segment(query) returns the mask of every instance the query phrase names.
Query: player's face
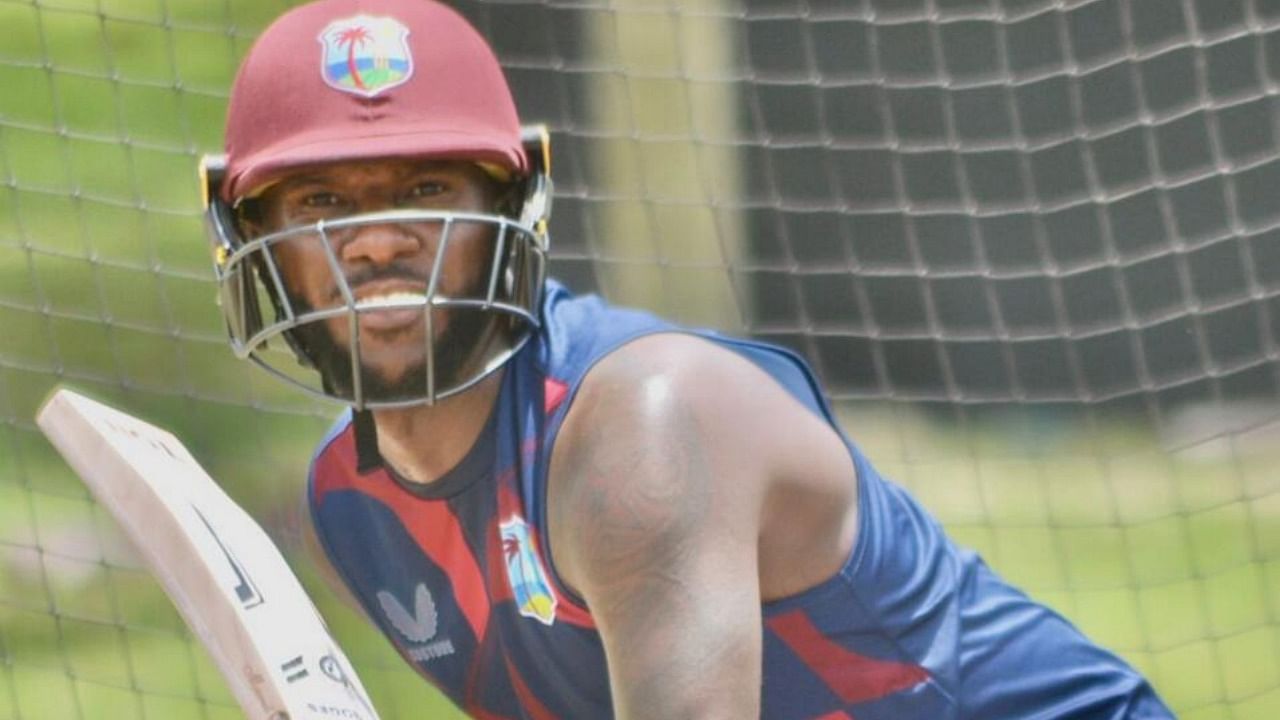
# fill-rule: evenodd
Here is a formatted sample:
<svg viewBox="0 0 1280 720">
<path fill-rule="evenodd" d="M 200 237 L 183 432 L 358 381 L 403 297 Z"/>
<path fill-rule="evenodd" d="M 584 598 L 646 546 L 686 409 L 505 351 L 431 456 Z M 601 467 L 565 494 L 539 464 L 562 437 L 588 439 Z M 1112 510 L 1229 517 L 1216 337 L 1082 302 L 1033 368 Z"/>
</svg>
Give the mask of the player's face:
<svg viewBox="0 0 1280 720">
<path fill-rule="evenodd" d="M 424 387 L 428 324 L 422 308 L 403 308 L 406 299 L 422 298 L 427 292 L 445 227 L 444 222 L 381 223 L 327 230 L 329 244 L 357 305 L 367 308 L 380 302 L 400 303 L 403 307 L 358 312 L 360 358 L 364 388 L 384 397 L 407 397 Z M 379 211 L 409 209 L 492 213 L 497 198 L 496 184 L 475 164 L 460 162 L 385 160 L 323 165 L 293 172 L 269 188 L 261 198 L 261 232 L 270 232 Z M 345 307 L 347 301 L 319 233 L 308 233 L 274 245 L 274 254 L 295 312 Z M 473 297 L 482 295 L 492 268 L 495 232 L 492 224 L 452 222 L 436 285 L 436 296 Z M 430 315 L 437 382 L 449 382 L 464 369 L 470 354 L 491 324 L 477 313 L 437 310 Z M 312 349 L 322 373 L 338 384 L 349 382 L 352 335 L 349 314 L 341 313 L 326 320 L 299 327 L 298 333 Z"/>
</svg>

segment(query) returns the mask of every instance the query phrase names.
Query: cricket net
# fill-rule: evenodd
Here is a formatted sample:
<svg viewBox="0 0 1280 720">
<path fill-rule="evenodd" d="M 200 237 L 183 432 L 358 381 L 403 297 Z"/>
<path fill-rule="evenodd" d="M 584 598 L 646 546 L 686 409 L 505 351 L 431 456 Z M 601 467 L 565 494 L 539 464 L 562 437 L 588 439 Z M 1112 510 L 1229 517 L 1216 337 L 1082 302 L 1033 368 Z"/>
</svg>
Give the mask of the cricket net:
<svg viewBox="0 0 1280 720">
<path fill-rule="evenodd" d="M 552 127 L 556 184 L 552 271 L 572 286 L 681 320 L 793 346 L 815 365 L 851 434 L 883 471 L 921 497 L 960 541 L 978 549 L 994 567 L 1141 668 L 1184 719 L 1280 717 L 1280 96 L 1280 1 L 1254 0 L 471 0 L 455 3 L 494 42 L 525 117 Z M 69 383 L 167 427 L 288 545 L 306 460 L 336 408 L 300 396 L 231 357 L 225 346 L 200 219 L 195 159 L 219 148 L 227 91 L 239 59 L 264 25 L 289 5 L 278 0 L 0 0 L 0 580 L 0 719 L 238 717 L 222 681 L 104 514 L 35 430 L 34 411 L 56 383 Z M 415 717 L 446 707 L 387 647 L 312 584 L 384 718 Z"/>
</svg>

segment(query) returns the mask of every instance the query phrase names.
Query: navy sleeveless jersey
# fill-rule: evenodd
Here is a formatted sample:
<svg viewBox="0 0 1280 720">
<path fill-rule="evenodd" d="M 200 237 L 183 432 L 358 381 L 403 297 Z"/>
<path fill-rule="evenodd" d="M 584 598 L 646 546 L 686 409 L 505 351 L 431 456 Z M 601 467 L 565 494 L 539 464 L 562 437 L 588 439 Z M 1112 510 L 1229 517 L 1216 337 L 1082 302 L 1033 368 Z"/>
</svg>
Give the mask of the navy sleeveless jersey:
<svg viewBox="0 0 1280 720">
<path fill-rule="evenodd" d="M 608 718 L 612 715 L 604 652 L 589 611 L 559 580 L 545 550 L 546 476 L 557 431 L 586 372 L 603 356 L 635 337 L 656 332 L 685 332 L 642 313 L 610 308 L 594 297 L 572 298 L 559 284 L 548 283 L 541 332 L 508 364 L 497 405 L 476 445 L 456 468 L 431 485 L 411 485 L 382 468 L 359 474 L 350 412 L 340 419 L 313 459 L 308 493 L 321 547 L 368 615 L 410 664 L 474 718 Z M 975 554 L 953 546 L 933 519 L 899 488 L 882 479 L 850 442 L 859 481 L 859 535 L 845 566 L 829 580 L 799 595 L 762 605 L 763 657 L 762 717 L 773 719 L 870 720 L 905 719 L 1172 718 L 1143 679 L 1116 657 L 1092 644 L 1060 617 L 998 579 Z M 835 424 L 814 380 L 800 358 L 778 348 L 699 333 L 756 363 L 813 412 Z M 709 677 L 725 670 L 709 666 Z"/>
</svg>

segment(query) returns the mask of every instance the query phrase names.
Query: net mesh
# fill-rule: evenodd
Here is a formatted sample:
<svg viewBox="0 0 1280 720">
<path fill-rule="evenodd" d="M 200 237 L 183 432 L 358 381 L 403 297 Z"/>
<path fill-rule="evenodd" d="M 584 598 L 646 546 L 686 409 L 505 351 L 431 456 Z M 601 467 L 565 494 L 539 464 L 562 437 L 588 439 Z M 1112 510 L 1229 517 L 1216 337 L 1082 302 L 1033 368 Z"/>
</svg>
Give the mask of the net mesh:
<svg viewBox="0 0 1280 720">
<path fill-rule="evenodd" d="M 551 124 L 557 185 L 552 272 L 572 286 L 681 320 L 790 345 L 814 363 L 854 440 L 996 568 L 1141 668 L 1182 718 L 1272 718 L 1280 714 L 1280 225 L 1277 84 L 1280 80 L 1280 3 L 1273 0 L 600 0 L 457 2 L 499 51 L 524 117 Z M 0 475 L 0 718 L 238 718 L 218 673 L 112 525 L 33 427 L 35 408 L 57 383 L 67 383 L 172 429 L 208 468 L 290 548 L 305 463 L 335 408 L 301 397 L 229 356 L 200 225 L 195 158 L 219 148 L 228 85 L 252 38 L 289 3 L 258 0 L 0 0 Z M 450 712 L 361 621 L 336 604 L 299 563 L 385 718 Z"/>
</svg>

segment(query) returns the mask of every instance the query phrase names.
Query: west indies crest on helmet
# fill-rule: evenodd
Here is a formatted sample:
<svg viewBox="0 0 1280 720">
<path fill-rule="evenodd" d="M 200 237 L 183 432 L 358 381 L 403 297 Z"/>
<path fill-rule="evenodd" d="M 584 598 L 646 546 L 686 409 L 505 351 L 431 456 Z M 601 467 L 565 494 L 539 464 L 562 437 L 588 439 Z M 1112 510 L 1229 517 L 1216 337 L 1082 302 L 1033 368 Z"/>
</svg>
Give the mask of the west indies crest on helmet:
<svg viewBox="0 0 1280 720">
<path fill-rule="evenodd" d="M 495 55 L 481 36 L 458 12 L 433 0 L 321 0 L 282 14 L 254 43 L 235 78 L 228 106 L 225 154 L 202 158 L 201 171 L 221 305 L 234 352 L 293 384 L 362 409 L 430 403 L 466 389 L 505 363 L 536 329 L 546 261 L 546 223 L 550 208 L 549 145 L 545 127 L 522 128 L 510 90 Z M 493 325 L 458 377 L 443 377 L 441 354 L 429 332 L 423 380 L 414 391 L 379 396 L 370 392 L 361 362 L 358 315 L 389 307 L 364 307 L 354 299 L 332 246 L 336 236 L 367 224 L 433 224 L 438 228 L 441 258 L 457 223 L 486 224 L 492 228 L 493 248 L 485 286 L 466 296 L 438 293 L 438 277 L 421 278 L 428 289 L 421 298 L 402 298 L 390 309 L 421 308 L 428 332 L 437 313 L 487 313 Z M 332 219 L 256 237 L 246 237 L 244 216 L 263 192 L 287 174 L 308 166 L 387 159 L 468 161 L 477 164 L 500 183 L 510 185 L 514 202 L 491 214 L 417 210 L 396 210 Z M 285 286 L 272 248 L 304 238 L 324 245 L 343 301 L 330 309 L 302 307 Z M 350 319 L 349 365 L 336 374 L 319 360 L 308 329 L 340 316 Z M 291 354 L 268 344 L 281 339 Z M 298 372 L 297 362 L 320 373 Z"/>
<path fill-rule="evenodd" d="M 413 70 L 412 55 L 407 44 L 408 28 L 393 17 L 378 17 L 361 14 L 332 22 L 317 36 L 323 48 L 322 74 L 327 84 L 336 89 L 366 97 L 372 97 L 409 79 Z"/>
</svg>

